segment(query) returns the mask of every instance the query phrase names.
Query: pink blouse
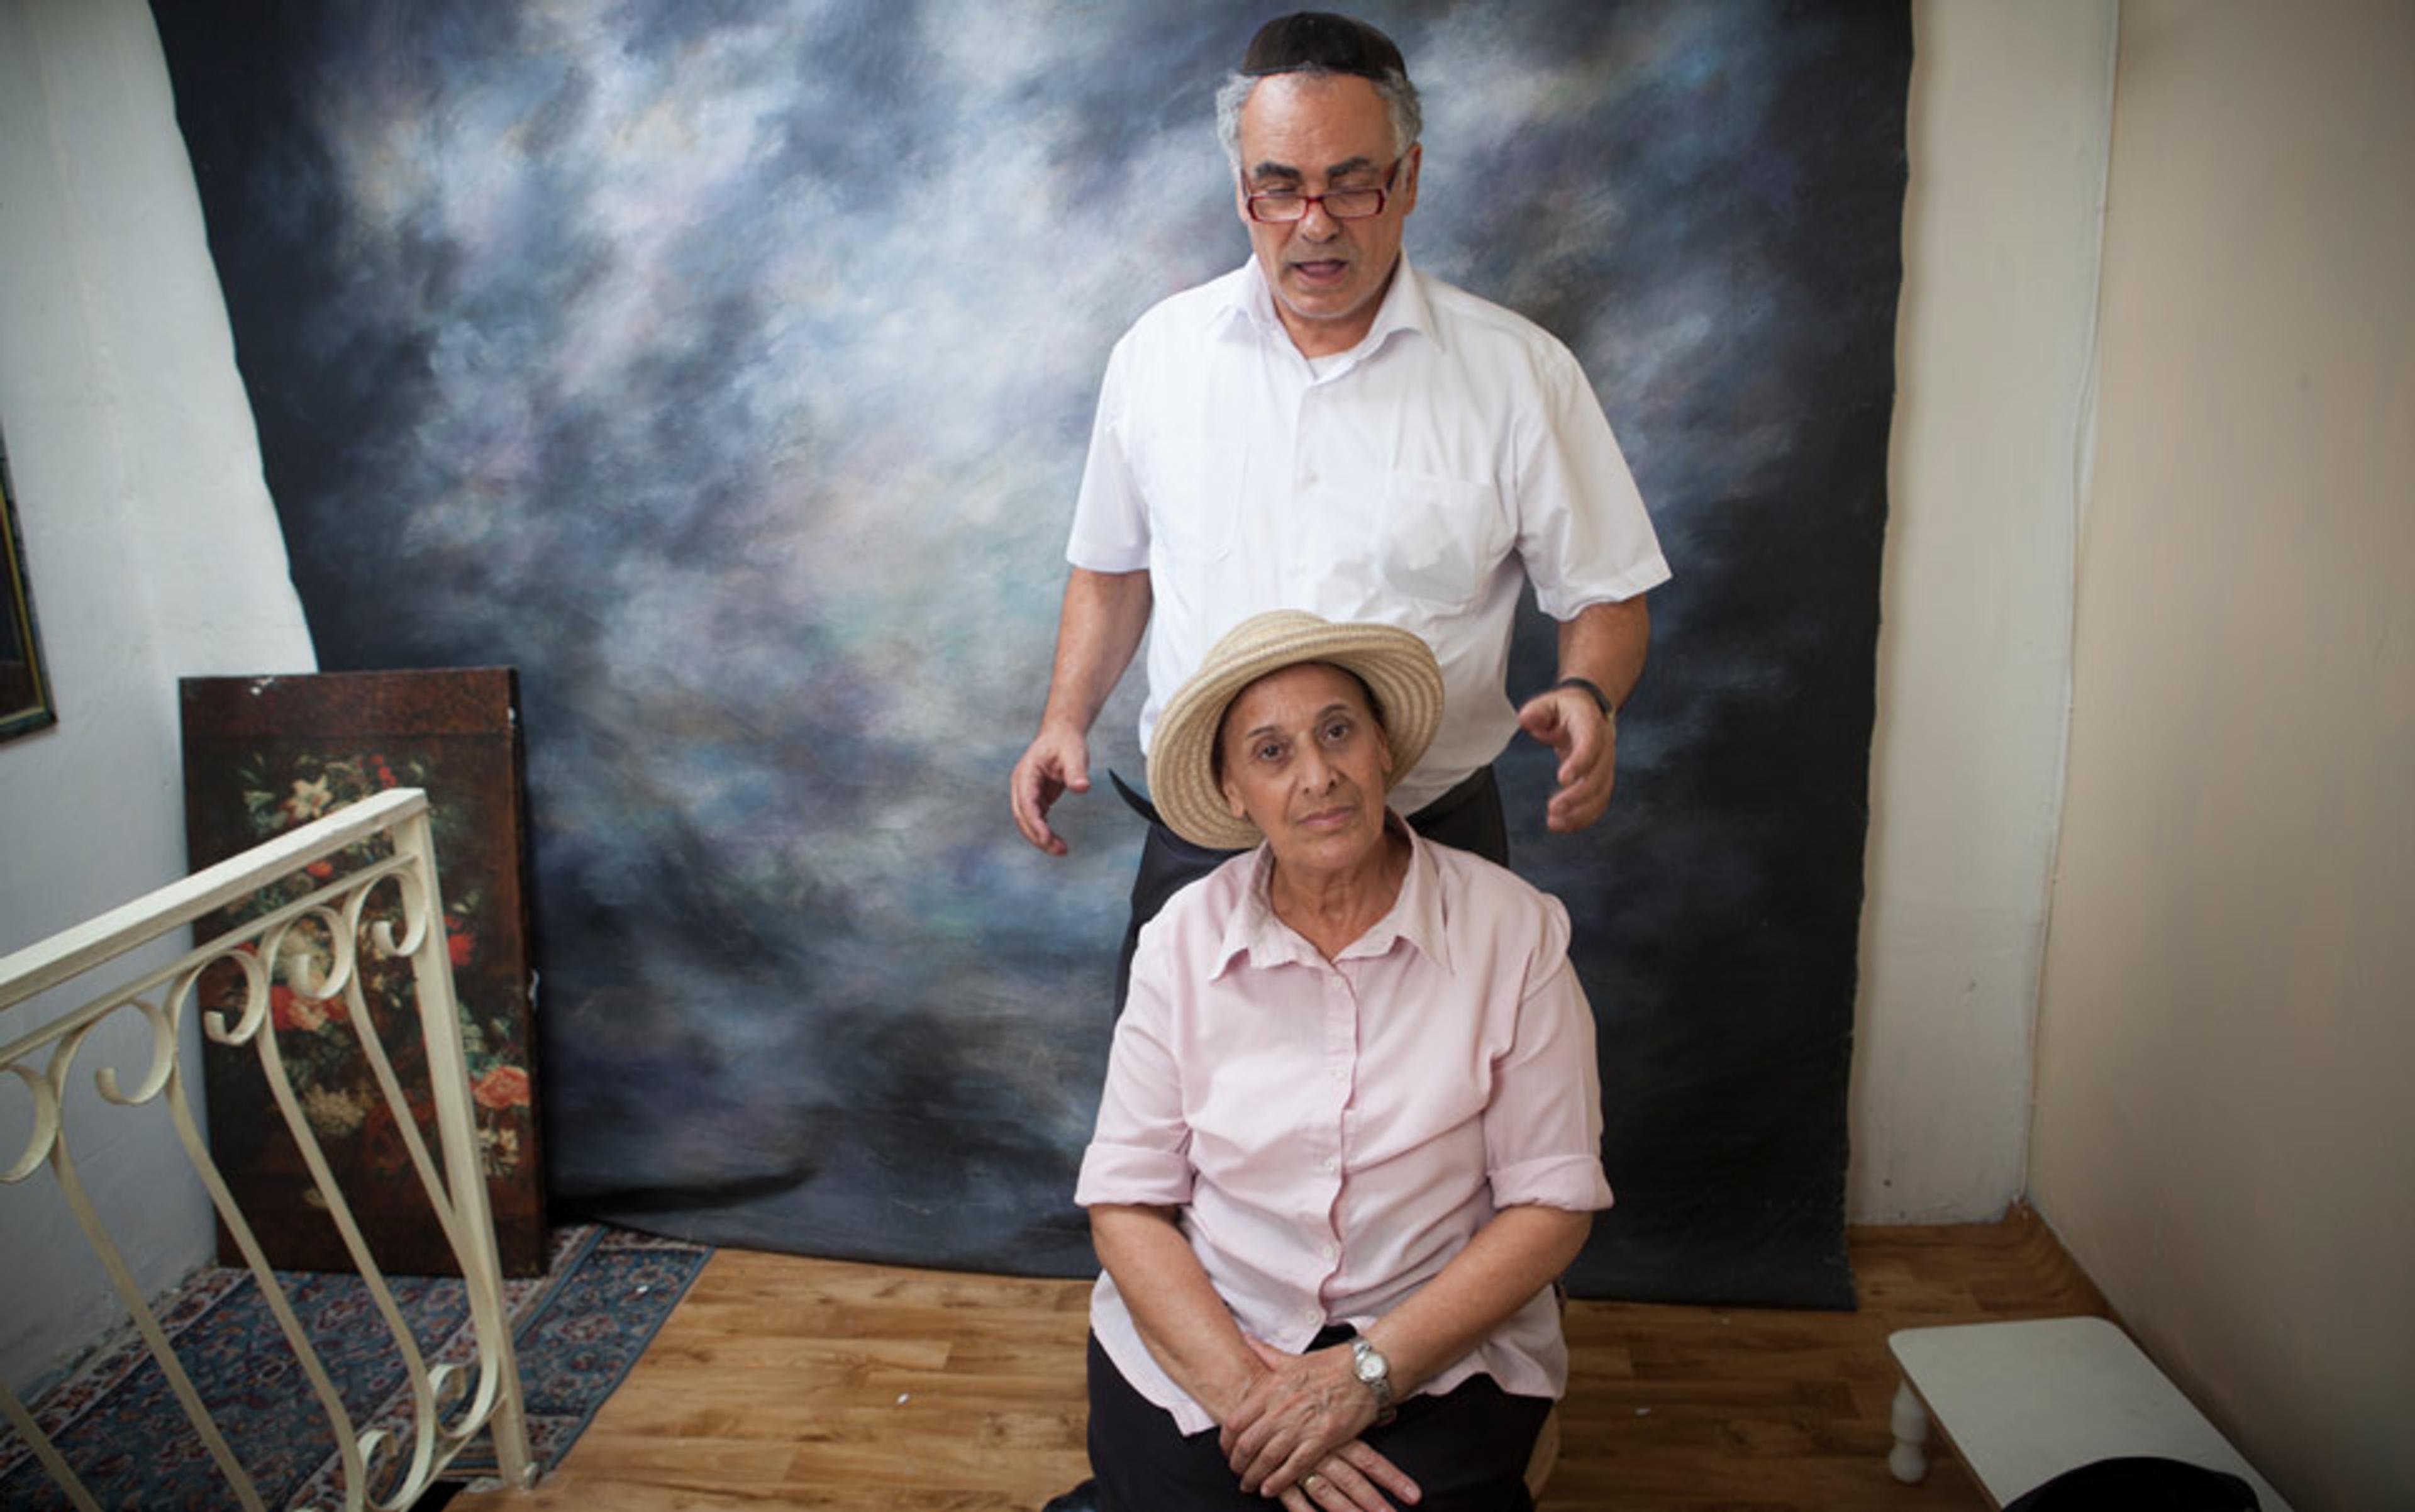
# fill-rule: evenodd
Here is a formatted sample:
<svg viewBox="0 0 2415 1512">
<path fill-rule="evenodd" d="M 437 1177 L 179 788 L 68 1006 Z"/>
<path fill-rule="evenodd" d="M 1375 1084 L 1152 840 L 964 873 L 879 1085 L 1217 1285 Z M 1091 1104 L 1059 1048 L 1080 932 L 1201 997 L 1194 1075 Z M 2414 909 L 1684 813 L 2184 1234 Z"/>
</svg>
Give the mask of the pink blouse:
<svg viewBox="0 0 2415 1512">
<path fill-rule="evenodd" d="M 1365 1328 L 1438 1272 L 1501 1207 L 1526 1205 L 1595 1211 L 1612 1202 L 1598 1154 L 1602 1126 L 1592 1013 L 1568 960 L 1564 906 L 1489 861 L 1412 837 L 1412 861 L 1393 908 L 1332 963 L 1270 912 L 1266 891 L 1271 854 L 1263 845 L 1179 892 L 1141 934 L 1127 1008 L 1117 1028 L 1100 1116 L 1077 1182 L 1076 1203 L 1175 1206 L 1198 1262 L 1243 1331 L 1295 1353 L 1329 1323 Z M 1420 1386 L 1438 1394 L 1480 1372 L 1512 1394 L 1557 1398 L 1565 1389 L 1567 1360 L 1556 1302 L 1545 1287 L 1477 1348 Z M 1091 1329 L 1129 1382 L 1193 1434 L 1214 1421 L 1150 1356 L 1111 1277 L 1102 1273 L 1092 1295 Z"/>
</svg>

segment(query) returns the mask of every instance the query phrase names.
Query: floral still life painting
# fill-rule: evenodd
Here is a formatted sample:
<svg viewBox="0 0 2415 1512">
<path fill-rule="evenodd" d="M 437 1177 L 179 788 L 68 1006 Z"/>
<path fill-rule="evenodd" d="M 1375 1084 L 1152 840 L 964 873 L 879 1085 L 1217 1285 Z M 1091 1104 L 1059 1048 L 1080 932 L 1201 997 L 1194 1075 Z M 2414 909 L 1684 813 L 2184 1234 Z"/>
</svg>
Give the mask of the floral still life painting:
<svg viewBox="0 0 2415 1512">
<path fill-rule="evenodd" d="M 428 792 L 448 950 L 490 1202 L 505 1274 L 529 1275 L 541 1268 L 544 1220 L 513 691 L 508 670 L 475 670 L 185 680 L 183 700 L 189 861 L 199 869 L 390 787 L 419 787 Z M 402 934 L 402 900 L 390 888 L 371 890 L 359 912 L 356 966 L 338 988 L 328 987 L 339 953 L 330 920 L 309 917 L 283 935 L 267 972 L 275 1052 L 311 1134 L 345 1192 L 382 1267 L 403 1274 L 442 1274 L 455 1269 L 398 1127 L 406 1117 L 429 1134 L 434 1115 L 409 959 L 385 954 L 369 942 L 381 922 Z M 352 1269 L 338 1233 L 251 1051 L 209 1044 L 205 1060 L 212 1154 L 278 1267 Z M 204 927 L 231 926 L 277 911 L 383 857 L 383 837 L 370 837 L 230 906 Z M 230 1009 L 240 1003 L 242 973 L 230 969 L 201 983 L 201 1007 Z M 374 1034 L 392 1066 L 403 1100 L 387 1096 L 362 1044 Z"/>
</svg>

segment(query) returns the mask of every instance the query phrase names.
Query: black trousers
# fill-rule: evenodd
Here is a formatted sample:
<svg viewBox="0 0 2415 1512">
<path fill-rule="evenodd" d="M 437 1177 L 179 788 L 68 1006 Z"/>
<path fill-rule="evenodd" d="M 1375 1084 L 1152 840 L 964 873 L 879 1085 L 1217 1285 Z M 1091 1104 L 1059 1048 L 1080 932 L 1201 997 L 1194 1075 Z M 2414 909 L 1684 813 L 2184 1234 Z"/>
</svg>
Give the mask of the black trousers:
<svg viewBox="0 0 2415 1512">
<path fill-rule="evenodd" d="M 1128 995 L 1130 973 L 1140 931 L 1178 890 L 1206 876 L 1238 852 L 1201 846 L 1180 837 L 1162 823 L 1149 801 L 1111 772 L 1110 779 L 1118 793 L 1149 825 L 1131 894 L 1131 913 L 1117 968 L 1113 1000 L 1118 1017 Z M 1470 851 L 1505 866 L 1508 863 L 1506 819 L 1493 770 L 1488 765 L 1405 818 L 1422 838 Z"/>
<path fill-rule="evenodd" d="M 1488 1376 L 1477 1376 L 1440 1397 L 1418 1395 L 1401 1402 L 1394 1422 L 1369 1430 L 1362 1439 L 1416 1480 L 1423 1493 L 1415 1512 L 1532 1512 L 1522 1475 L 1552 1404 L 1549 1400 L 1508 1395 Z M 1100 1512 L 1263 1512 L 1278 1504 L 1242 1491 L 1211 1428 L 1185 1438 L 1169 1414 L 1133 1390 L 1093 1336 L 1088 1346 L 1088 1445 Z M 1335 1326 L 1319 1335 L 1312 1347 L 1323 1347 L 1351 1338 L 1351 1329 Z"/>
</svg>

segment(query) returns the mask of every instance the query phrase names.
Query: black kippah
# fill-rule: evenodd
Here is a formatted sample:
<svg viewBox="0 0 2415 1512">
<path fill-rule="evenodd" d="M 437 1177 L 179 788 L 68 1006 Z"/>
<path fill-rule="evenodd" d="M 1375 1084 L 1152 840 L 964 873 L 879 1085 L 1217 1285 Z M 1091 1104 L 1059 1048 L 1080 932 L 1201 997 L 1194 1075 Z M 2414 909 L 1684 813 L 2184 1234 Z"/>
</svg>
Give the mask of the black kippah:
<svg viewBox="0 0 2415 1512">
<path fill-rule="evenodd" d="M 1349 17 L 1325 12 L 1304 11 L 1272 20 L 1259 30 L 1250 43 L 1239 72 L 1255 78 L 1312 68 L 1375 80 L 1391 70 L 1406 78 L 1405 63 L 1397 46 L 1378 29 Z"/>
</svg>

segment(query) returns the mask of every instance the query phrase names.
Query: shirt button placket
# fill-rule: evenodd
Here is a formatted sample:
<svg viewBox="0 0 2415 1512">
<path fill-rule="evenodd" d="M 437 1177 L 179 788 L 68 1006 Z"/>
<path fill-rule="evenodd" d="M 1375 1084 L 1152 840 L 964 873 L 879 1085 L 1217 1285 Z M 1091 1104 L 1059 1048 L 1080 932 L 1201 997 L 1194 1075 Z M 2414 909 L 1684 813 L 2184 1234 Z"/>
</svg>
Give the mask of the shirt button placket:
<svg viewBox="0 0 2415 1512">
<path fill-rule="evenodd" d="M 1351 1093 L 1358 1036 L 1358 1006 L 1354 986 L 1346 972 L 1328 965 L 1326 984 L 1327 1010 L 1325 1026 L 1330 1082 L 1328 1150 L 1320 1162 L 1328 1194 L 1328 1238 L 1319 1244 L 1317 1254 L 1328 1265 L 1328 1280 L 1337 1272 L 1342 1256 L 1341 1235 L 1338 1220 L 1343 1136 Z"/>
<path fill-rule="evenodd" d="M 1346 1089 L 1350 1082 L 1357 1046 L 1356 998 L 1349 978 L 1338 968 L 1328 967 L 1327 981 L 1326 1041 L 1330 1075 L 1337 1085 Z M 1338 1128 L 1342 1107 L 1337 1103 L 1335 1114 Z M 1346 1095 L 1339 1100 L 1346 1103 Z"/>
<path fill-rule="evenodd" d="M 1315 498 L 1319 475 L 1310 434 L 1311 427 L 1308 412 L 1318 391 L 1312 386 L 1302 391 L 1296 403 L 1292 432 L 1294 507 L 1290 517 L 1302 521 L 1315 518 Z M 1311 579 L 1312 564 L 1305 531 L 1296 532 L 1284 558 L 1285 593 L 1288 603 L 1312 604 L 1316 585 Z"/>
</svg>

